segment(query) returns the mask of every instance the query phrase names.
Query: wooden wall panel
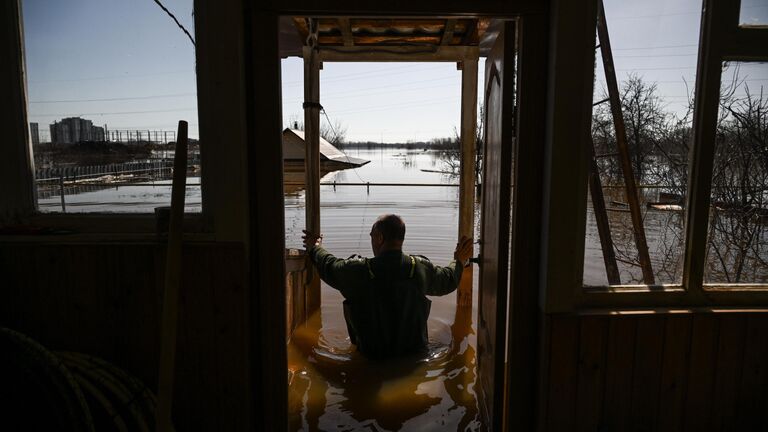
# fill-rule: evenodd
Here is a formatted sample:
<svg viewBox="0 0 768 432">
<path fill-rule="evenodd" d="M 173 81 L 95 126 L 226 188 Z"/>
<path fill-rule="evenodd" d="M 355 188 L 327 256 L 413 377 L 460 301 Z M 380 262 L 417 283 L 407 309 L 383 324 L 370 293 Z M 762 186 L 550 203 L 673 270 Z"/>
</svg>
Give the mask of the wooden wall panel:
<svg viewBox="0 0 768 432">
<path fill-rule="evenodd" d="M 634 350 L 635 354 L 631 390 L 629 423 L 635 430 L 655 430 L 658 418 L 658 406 L 656 402 L 659 396 L 661 371 L 664 342 L 664 320 L 654 316 L 637 317 L 635 344 Z"/>
<path fill-rule="evenodd" d="M 585 317 L 581 323 L 580 328 L 578 377 L 576 405 L 577 421 L 577 431 L 591 431 L 596 430 L 600 427 L 603 407 L 603 389 L 605 384 L 606 348 L 608 332 L 600 317 Z"/>
<path fill-rule="evenodd" d="M 714 377 L 716 369 L 719 324 L 718 320 L 706 315 L 695 315 L 692 321 L 692 332 L 690 342 L 690 356 L 688 364 L 687 389 L 684 407 L 684 422 L 686 429 L 699 430 L 705 430 L 710 420 L 708 415 L 713 407 L 713 399 Z"/>
<path fill-rule="evenodd" d="M 749 311 L 622 314 L 610 315 L 549 315 L 545 321 L 544 339 L 549 341 L 544 350 L 544 364 L 548 364 L 540 381 L 543 386 L 541 425 L 548 430 L 615 431 L 655 431 L 768 430 L 768 311 Z"/>
<path fill-rule="evenodd" d="M 768 320 L 757 316 L 748 316 L 746 326 L 742 376 L 739 389 L 739 397 L 737 407 L 737 413 L 733 430 L 768 430 Z"/>
<path fill-rule="evenodd" d="M 603 319 L 604 325 L 608 327 L 608 343 L 606 349 L 606 369 L 603 420 L 605 430 L 625 430 L 629 420 L 631 399 L 632 377 L 633 372 L 636 330 L 636 317 L 630 317 L 624 318 L 614 317 L 610 319 Z"/>
<path fill-rule="evenodd" d="M 660 388 L 657 402 L 659 415 L 658 420 L 658 431 L 680 431 L 683 423 L 680 414 L 682 412 L 686 389 L 686 374 L 689 356 L 689 343 L 691 324 L 691 315 L 668 315 L 665 320 L 663 356 L 660 374 Z"/>
<path fill-rule="evenodd" d="M 159 350 L 159 317 L 161 309 L 164 256 L 164 248 L 156 244 L 4 244 L 0 245 L 0 273 L 3 277 L 0 324 L 26 333 L 51 349 L 83 352 L 101 357 L 129 371 L 152 388 L 156 387 Z M 248 317 L 243 246 L 234 242 L 185 245 L 182 265 L 184 270 L 180 301 L 177 364 L 174 397 L 174 420 L 177 430 L 240 430 L 248 427 Z"/>
<path fill-rule="evenodd" d="M 550 377 L 550 388 L 552 392 L 548 402 L 548 411 L 552 415 L 548 416 L 547 431 L 559 431 L 568 430 L 574 424 L 575 412 L 575 405 L 577 384 L 579 333 L 578 320 L 574 318 L 565 318 L 552 322 L 552 341 L 558 341 L 551 346 Z"/>
</svg>

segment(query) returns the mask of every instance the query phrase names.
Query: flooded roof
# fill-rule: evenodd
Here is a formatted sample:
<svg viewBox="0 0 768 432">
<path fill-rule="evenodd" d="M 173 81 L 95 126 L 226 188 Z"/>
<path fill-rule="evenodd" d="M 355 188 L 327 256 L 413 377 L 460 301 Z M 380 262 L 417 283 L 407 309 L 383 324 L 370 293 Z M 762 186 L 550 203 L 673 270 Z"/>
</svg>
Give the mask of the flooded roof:
<svg viewBox="0 0 768 432">
<path fill-rule="evenodd" d="M 287 128 L 283 132 L 283 147 L 284 159 L 304 159 L 305 154 L 304 145 L 304 131 Z M 320 137 L 320 154 L 322 159 L 355 165 L 363 165 L 371 161 L 359 158 L 350 157 L 326 140 Z"/>
</svg>

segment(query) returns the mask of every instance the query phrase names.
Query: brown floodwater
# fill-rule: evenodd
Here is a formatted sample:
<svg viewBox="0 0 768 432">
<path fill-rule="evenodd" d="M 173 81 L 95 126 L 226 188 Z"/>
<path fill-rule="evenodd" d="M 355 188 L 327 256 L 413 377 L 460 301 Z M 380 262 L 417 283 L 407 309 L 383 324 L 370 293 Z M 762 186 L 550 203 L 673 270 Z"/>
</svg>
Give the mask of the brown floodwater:
<svg viewBox="0 0 768 432">
<path fill-rule="evenodd" d="M 441 297 L 430 297 L 432 305 L 428 326 L 429 350 L 425 356 L 383 361 L 371 361 L 358 354 L 349 340 L 342 310 L 342 295 L 323 284 L 321 310 L 293 334 L 288 349 L 289 391 L 289 430 L 356 431 L 428 431 L 481 430 L 475 393 L 476 361 L 475 308 L 456 308 L 456 293 Z M 396 213 L 402 216 L 407 226 L 404 252 L 425 255 L 438 265 L 445 265 L 451 260 L 458 230 L 458 187 L 371 187 L 369 193 L 365 187 L 345 186 L 322 186 L 321 191 L 321 220 L 325 248 L 342 258 L 354 254 L 371 256 L 368 233 L 375 218 L 384 213 Z M 341 182 L 399 182 L 455 184 L 456 179 L 437 173 L 422 173 L 421 169 L 441 169 L 442 165 L 431 151 L 377 150 L 349 151 L 350 156 L 366 158 L 372 162 L 356 171 L 348 170 L 329 174 L 322 180 Z M 300 232 L 304 225 L 303 193 L 286 196 L 286 242 L 289 247 L 300 247 Z"/>
<path fill-rule="evenodd" d="M 313 317 L 307 326 L 297 329 L 289 345 L 288 358 L 289 378 L 289 430 L 353 431 L 358 430 L 385 431 L 429 431 L 480 430 L 475 391 L 475 332 L 472 324 L 473 308 L 455 308 L 455 294 L 444 297 L 445 301 L 434 301 L 429 324 L 429 349 L 427 355 L 384 361 L 371 361 L 358 354 L 350 343 L 342 316 L 341 295 L 325 286 L 321 312 Z"/>
</svg>

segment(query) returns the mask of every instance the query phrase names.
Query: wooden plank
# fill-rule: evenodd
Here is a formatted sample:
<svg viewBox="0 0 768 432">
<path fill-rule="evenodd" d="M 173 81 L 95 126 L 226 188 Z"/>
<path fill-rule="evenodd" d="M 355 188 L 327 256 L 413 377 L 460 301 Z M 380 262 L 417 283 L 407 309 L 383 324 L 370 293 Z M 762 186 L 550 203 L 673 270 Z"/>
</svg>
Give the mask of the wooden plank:
<svg viewBox="0 0 768 432">
<path fill-rule="evenodd" d="M 360 48 L 364 47 L 375 46 L 382 48 L 393 48 L 398 47 L 404 44 L 421 44 L 438 46 L 440 40 L 440 36 L 408 35 L 392 35 L 388 36 L 370 35 L 358 35 L 354 36 L 355 45 L 346 45 L 344 35 L 320 35 L 318 38 L 319 45 L 330 50 L 334 50 L 336 46 L 341 47 L 341 46 L 350 47 L 356 46 Z"/>
<path fill-rule="evenodd" d="M 733 430 L 765 430 L 766 423 L 766 408 L 768 408 L 768 361 L 768 316 L 764 314 L 751 314 L 747 317 L 744 346 L 742 373 L 738 393 L 738 401 L 736 407 L 736 419 L 733 425 Z"/>
<path fill-rule="evenodd" d="M 481 258 L 478 295 L 478 398 L 483 420 L 491 430 L 500 430 L 502 422 L 505 372 L 507 307 L 509 284 L 508 273 L 512 167 L 513 125 L 515 66 L 514 61 L 515 27 L 513 22 L 506 22 L 486 61 L 485 98 L 486 104 L 484 170 L 481 234 Z"/>
<path fill-rule="evenodd" d="M 465 236 L 473 239 L 475 223 L 474 215 L 475 211 L 475 152 L 477 121 L 478 60 L 466 60 L 462 62 L 461 109 L 461 156 L 460 171 L 459 204 L 458 238 Z M 474 267 L 470 265 L 464 269 L 457 293 L 457 302 L 459 306 L 472 307 L 473 279 Z M 472 254 L 474 257 L 474 248 Z"/>
<path fill-rule="evenodd" d="M 535 430 L 536 424 L 537 400 L 530 396 L 537 393 L 537 374 L 544 375 L 545 367 L 539 353 L 539 323 L 541 312 L 539 304 L 539 272 L 531 270 L 539 268 L 540 256 L 542 176 L 540 168 L 543 163 L 543 147 L 541 143 L 545 140 L 546 100 L 540 96 L 546 93 L 546 81 L 539 78 L 547 71 L 547 50 L 548 18 L 542 15 L 520 17 L 517 21 L 518 36 L 517 69 L 517 103 L 515 131 L 516 135 L 514 160 L 527 162 L 515 165 L 515 185 L 512 224 L 512 247 L 510 265 L 510 296 L 508 305 L 509 315 L 507 329 L 507 359 L 506 414 L 504 430 L 519 428 L 523 430 Z"/>
<path fill-rule="evenodd" d="M 627 136 L 613 58 L 603 2 L 603 0 L 598 0 L 598 13 L 597 30 L 599 38 L 602 60 L 615 130 L 616 142 L 620 155 L 619 159 L 625 185 L 627 200 L 629 204 L 633 229 L 633 233 L 638 253 L 638 257 L 642 270 L 644 283 L 651 285 L 656 283 L 649 254 L 639 200 L 639 194 L 634 173 L 632 167 L 627 140 Z"/>
<path fill-rule="evenodd" d="M 594 431 L 601 430 L 603 401 L 605 385 L 606 359 L 606 350 L 609 318 L 599 316 L 590 316 L 580 318 L 579 356 L 578 361 L 578 381 L 576 403 L 576 414 L 577 418 L 575 430 L 583 431 Z"/>
<path fill-rule="evenodd" d="M 473 3 L 460 0 L 424 0 L 417 2 L 410 0 L 393 0 L 386 2 L 362 2 L 355 0 L 325 0 L 321 2 L 310 0 L 269 0 L 261 3 L 260 7 L 271 12 L 284 15 L 297 15 L 318 16 L 327 15 L 346 16 L 379 16 L 388 19 L 394 17 L 429 16 L 439 18 L 445 18 L 457 16 L 480 16 L 484 15 L 501 16 L 514 16 L 524 14 L 546 14 L 548 8 L 538 0 L 522 0 L 511 2 L 500 0 L 496 0 Z"/>
<path fill-rule="evenodd" d="M 547 114 L 542 179 L 541 256 L 540 273 L 541 301 L 547 312 L 569 311 L 573 309 L 576 295 L 583 290 L 584 245 L 586 221 L 588 173 L 588 147 L 591 141 L 590 130 L 593 94 L 595 25 L 597 13 L 595 1 L 578 2 L 556 0 L 551 3 L 548 49 Z"/>
<path fill-rule="evenodd" d="M 350 20 L 350 19 L 345 17 L 337 18 L 337 22 L 342 35 L 344 46 L 353 46 L 354 42 Z"/>
<path fill-rule="evenodd" d="M 27 216 L 33 213 L 37 207 L 34 183 L 34 165 L 27 112 L 27 100 L 24 52 L 24 42 L 22 33 L 21 0 L 4 1 L 0 6 L 0 56 L 3 60 L 3 66 L 0 70 L 0 98 L 6 108 L 4 115 L 0 116 L 0 128 L 3 132 L 3 143 L 0 147 L 0 182 L 3 186 L 3 192 L 0 196 L 0 220 L 13 221 L 18 217 Z"/>
<path fill-rule="evenodd" d="M 158 431 L 170 432 L 173 428 L 171 421 L 171 408 L 173 397 L 173 386 L 175 370 L 177 334 L 178 324 L 179 294 L 182 270 L 182 226 L 185 201 L 187 162 L 187 149 L 188 125 L 186 121 L 179 121 L 177 139 L 175 150 L 168 235 L 164 288 L 163 307 L 161 322 L 161 343 L 158 386 L 158 402 L 155 426 Z"/>
<path fill-rule="evenodd" d="M 589 186 L 596 223 L 598 230 L 606 273 L 609 285 L 617 285 L 621 283 L 620 276 L 616 260 L 614 245 L 612 239 L 606 208 L 599 171 L 595 157 L 594 148 L 594 142 L 590 147 L 589 180 Z"/>
<path fill-rule="evenodd" d="M 443 32 L 440 43 L 442 45 L 447 45 L 451 44 L 453 40 L 454 30 L 456 23 L 456 19 L 449 19 L 445 20 L 445 24 L 443 30 Z"/>
<path fill-rule="evenodd" d="M 717 399 L 717 408 L 711 411 L 710 426 L 714 430 L 727 430 L 732 429 L 736 419 L 736 409 L 738 402 L 738 392 L 742 373 L 744 350 L 744 345 L 746 333 L 746 316 L 742 314 L 731 314 L 718 317 L 720 321 L 720 327 L 717 358 L 717 367 L 714 385 L 714 394 Z"/>
<path fill-rule="evenodd" d="M 246 86 L 243 59 L 243 19 L 240 5 L 229 2 L 214 3 L 196 2 L 194 15 L 197 98 L 198 113 L 196 118 L 189 118 L 190 122 L 198 121 L 200 142 L 217 142 L 215 146 L 200 146 L 202 168 L 201 173 L 201 182 L 203 230 L 215 233 L 215 239 L 222 241 L 245 241 L 248 232 L 246 203 L 248 199 L 246 164 L 232 162 L 245 160 L 247 150 L 253 141 L 248 141 L 247 136 L 244 93 Z M 120 230 L 129 229 L 130 223 L 123 223 Z M 155 231 L 151 227 L 147 232 Z M 228 127 L 220 127 L 224 123 Z"/>
<path fill-rule="evenodd" d="M 262 10 L 260 5 L 248 2 L 238 5 L 244 9 L 245 25 L 245 45 L 242 50 L 245 66 L 246 98 L 247 154 L 249 237 L 247 244 L 249 277 L 248 295 L 250 325 L 249 329 L 250 399 L 252 429 L 279 432 L 287 428 L 287 403 L 285 331 L 281 324 L 285 319 L 285 265 L 283 253 L 285 242 L 283 181 L 282 132 L 280 60 L 277 41 L 279 16 L 276 12 Z"/>
<path fill-rule="evenodd" d="M 686 375 L 688 368 L 688 360 L 690 341 L 691 317 L 687 315 L 668 315 L 665 322 L 663 356 L 660 372 L 660 383 L 658 399 L 658 421 L 656 429 L 660 431 L 680 431 L 682 426 L 682 417 L 686 386 Z"/>
<path fill-rule="evenodd" d="M 535 428 L 530 428 L 539 432 L 545 432 L 547 424 L 547 415 L 549 391 L 548 393 L 550 378 L 549 374 L 552 361 L 550 353 L 552 348 L 551 327 L 552 318 L 554 315 L 541 313 L 538 317 L 540 340 L 537 350 L 540 360 L 538 372 L 538 376 L 535 382 L 537 390 L 533 393 L 536 395 L 536 417 Z M 514 417 L 508 414 L 505 426 L 510 424 Z M 515 393 L 511 393 L 510 401 L 514 399 Z M 513 375 L 510 377 L 515 377 L 518 375 Z M 505 430 L 509 430 L 508 426 Z"/>
<path fill-rule="evenodd" d="M 439 46 L 433 47 L 391 46 L 385 47 L 378 47 L 374 46 L 366 47 L 357 46 L 351 47 L 321 47 L 319 51 L 319 61 L 352 62 L 453 62 L 479 58 L 479 48 L 467 46 Z"/>
<path fill-rule="evenodd" d="M 635 356 L 631 394 L 630 421 L 634 430 L 654 430 L 657 423 L 659 407 L 657 403 L 660 387 L 660 382 L 663 359 L 665 319 L 665 315 L 638 316 L 635 347 Z"/>
<path fill-rule="evenodd" d="M 689 158 L 689 181 L 686 207 L 687 211 L 685 227 L 686 242 L 683 275 L 683 285 L 694 295 L 703 296 L 702 290 L 709 228 L 711 185 L 720 94 L 721 71 L 722 73 L 720 42 L 724 29 L 721 21 L 724 7 L 728 3 L 715 0 L 705 0 L 703 8 L 706 12 L 703 16 L 701 25 L 695 89 L 696 95 L 692 122 L 693 138 Z"/>
<path fill-rule="evenodd" d="M 692 321 L 692 326 L 690 356 L 687 380 L 687 391 L 684 406 L 684 430 L 706 430 L 709 426 L 707 413 L 717 407 L 714 403 L 715 396 L 713 392 L 717 358 L 719 322 L 714 315 L 695 315 Z"/>
<path fill-rule="evenodd" d="M 630 425 L 631 396 L 632 380 L 634 369 L 637 321 L 636 317 L 626 316 L 620 317 L 611 317 L 609 321 L 608 340 L 606 359 L 605 392 L 603 406 L 603 430 L 627 430 Z"/>
<path fill-rule="evenodd" d="M 760 27 L 754 27 L 738 28 L 724 41 L 723 56 L 723 60 L 734 61 L 768 61 L 768 54 L 765 49 L 768 44 L 768 30 L 764 26 Z"/>
<path fill-rule="evenodd" d="M 552 318 L 550 361 L 548 394 L 547 421 L 546 430 L 553 431 L 571 430 L 575 427 L 576 415 L 577 379 L 577 366 L 579 351 L 579 321 L 576 317 L 556 316 Z"/>
<path fill-rule="evenodd" d="M 305 129 L 304 133 L 305 149 L 305 210 L 306 230 L 313 233 L 321 233 L 320 204 L 320 112 L 320 61 L 317 51 L 304 46 L 304 118 Z M 308 271 L 309 273 L 307 290 L 308 298 L 307 308 L 309 315 L 320 307 L 320 279 L 316 269 L 312 266 Z"/>
</svg>

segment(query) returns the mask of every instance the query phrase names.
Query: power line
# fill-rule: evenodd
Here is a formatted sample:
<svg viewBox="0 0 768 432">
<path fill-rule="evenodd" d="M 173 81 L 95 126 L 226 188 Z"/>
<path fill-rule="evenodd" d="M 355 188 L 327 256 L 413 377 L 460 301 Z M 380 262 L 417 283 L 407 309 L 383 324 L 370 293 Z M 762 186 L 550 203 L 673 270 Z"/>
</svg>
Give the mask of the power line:
<svg viewBox="0 0 768 432">
<path fill-rule="evenodd" d="M 78 113 L 77 116 L 94 116 L 115 115 L 134 114 L 157 113 L 171 112 L 186 111 L 195 111 L 198 109 L 195 107 L 181 107 L 177 108 L 162 110 L 153 110 L 133 111 L 111 112 Z M 71 113 L 50 113 L 34 114 L 30 114 L 31 117 L 53 117 L 70 116 L 74 114 L 70 112 Z"/>
<path fill-rule="evenodd" d="M 191 72 L 188 70 L 180 70 L 178 71 L 161 72 L 148 74 L 126 75 L 117 75 L 96 77 L 92 77 L 69 79 L 45 80 L 30 80 L 29 83 L 45 83 L 68 82 L 93 81 L 99 80 L 122 79 L 128 79 L 148 77 L 186 73 Z"/>
<path fill-rule="evenodd" d="M 118 101 L 127 100 L 139 100 L 160 98 L 177 97 L 184 96 L 197 95 L 197 92 L 192 92 L 188 93 L 181 93 L 173 94 L 155 95 L 128 97 L 105 98 L 93 99 L 81 99 L 59 100 L 52 100 L 32 101 L 28 102 L 31 104 L 36 103 L 65 103 L 88 102 Z"/>
<path fill-rule="evenodd" d="M 339 138 L 338 132 L 335 129 L 332 123 L 329 118 L 325 108 L 321 108 L 321 111 L 324 115 L 328 124 L 332 131 L 335 137 Z M 353 167 L 353 171 L 361 182 L 365 182 L 359 174 L 357 170 L 357 167 Z M 344 151 L 339 149 L 345 157 L 347 161 L 347 163 L 351 163 L 351 162 L 348 155 Z"/>
<path fill-rule="evenodd" d="M 172 13 L 158 0 L 153 0 L 166 14 L 170 16 L 177 25 L 187 36 L 195 48 L 196 44 L 194 39 L 184 26 L 180 23 L 173 13 Z"/>
<path fill-rule="evenodd" d="M 342 80 L 342 78 L 355 77 L 363 77 L 371 75 L 387 75 L 389 71 L 401 71 L 398 73 L 407 73 L 415 71 L 426 71 L 442 69 L 445 65 L 440 66 L 440 67 L 420 65 L 402 65 L 386 68 L 378 68 L 375 70 L 367 72 L 355 72 L 339 75 L 335 75 L 330 78 L 323 79 L 323 81 L 335 81 Z M 295 80 L 293 81 L 286 81 L 282 83 L 285 85 L 296 85 L 303 84 L 304 80 Z"/>
<path fill-rule="evenodd" d="M 408 74 L 424 72 L 424 70 L 416 70 L 405 70 L 398 72 L 390 72 L 381 70 L 377 70 L 369 72 L 354 73 L 343 76 L 338 76 L 322 79 L 321 83 L 326 83 L 345 82 L 363 79 L 367 79 L 385 76 Z M 302 85 L 304 81 L 288 81 L 283 84 L 290 87 Z M 394 68 L 389 70 L 394 70 Z"/>
<path fill-rule="evenodd" d="M 669 57 L 686 57 L 697 56 L 697 53 L 693 53 L 691 54 L 658 54 L 636 55 L 622 55 L 612 56 L 615 58 L 646 58 Z"/>
<path fill-rule="evenodd" d="M 394 92 L 390 89 L 396 88 L 398 86 L 384 86 L 384 88 L 389 88 L 389 91 L 382 91 L 368 92 L 364 91 L 352 92 L 347 92 L 339 97 L 335 92 L 324 98 L 325 101 L 342 99 L 359 98 L 385 94 L 391 94 Z M 437 88 L 456 87 L 457 93 L 459 90 L 459 83 L 449 83 L 451 84 L 446 84 L 431 86 L 420 86 L 415 88 L 399 89 L 395 92 L 398 94 Z M 282 104 L 293 104 L 300 103 L 301 99 L 284 99 Z"/>
<path fill-rule="evenodd" d="M 684 44 L 682 45 L 667 45 L 661 46 L 639 47 L 617 48 L 612 47 L 612 51 L 636 50 L 662 49 L 676 48 L 693 47 L 698 47 L 698 44 Z"/>
</svg>

